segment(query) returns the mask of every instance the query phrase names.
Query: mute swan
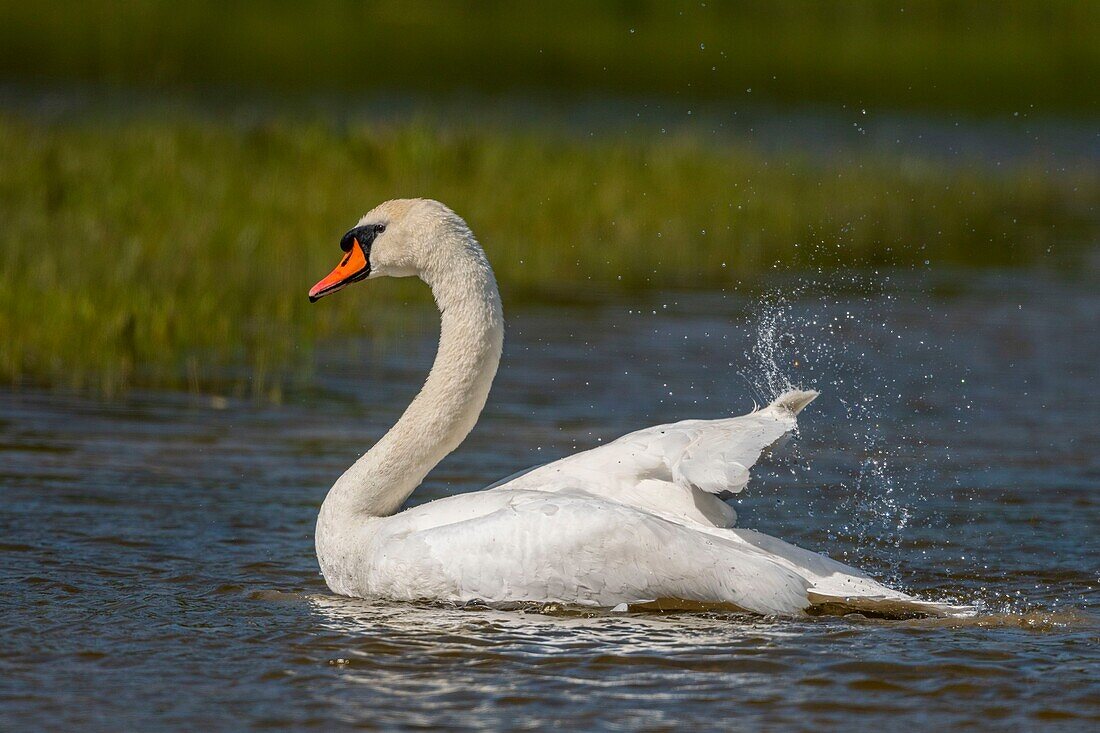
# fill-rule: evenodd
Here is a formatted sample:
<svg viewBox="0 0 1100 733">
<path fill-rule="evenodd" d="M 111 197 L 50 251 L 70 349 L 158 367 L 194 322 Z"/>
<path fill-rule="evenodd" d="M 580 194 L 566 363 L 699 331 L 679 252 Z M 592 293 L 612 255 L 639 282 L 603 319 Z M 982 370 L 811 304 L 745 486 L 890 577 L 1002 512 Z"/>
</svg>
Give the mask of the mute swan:
<svg viewBox="0 0 1100 733">
<path fill-rule="evenodd" d="M 638 430 L 615 441 L 521 473 L 481 491 L 452 496 L 399 512 L 399 508 L 437 463 L 464 441 L 483 408 L 502 353 L 503 317 L 498 288 L 486 256 L 464 221 L 444 205 L 429 199 L 385 201 L 343 236 L 341 263 L 308 292 L 311 302 L 366 278 L 418 276 L 429 285 L 442 316 L 438 353 L 424 386 L 395 425 L 336 481 L 323 501 L 316 527 L 316 552 L 324 578 L 334 593 L 357 597 L 458 602 L 555 602 L 596 607 L 647 603 L 722 604 L 761 614 L 797 615 L 821 604 L 889 613 L 941 614 L 951 607 L 924 602 L 879 584 L 856 569 L 757 532 L 733 528 L 735 513 L 720 497 L 743 490 L 760 452 L 796 427 L 796 414 L 818 395 L 811 391 L 789 391 L 761 410 L 736 418 L 685 421 Z"/>
</svg>

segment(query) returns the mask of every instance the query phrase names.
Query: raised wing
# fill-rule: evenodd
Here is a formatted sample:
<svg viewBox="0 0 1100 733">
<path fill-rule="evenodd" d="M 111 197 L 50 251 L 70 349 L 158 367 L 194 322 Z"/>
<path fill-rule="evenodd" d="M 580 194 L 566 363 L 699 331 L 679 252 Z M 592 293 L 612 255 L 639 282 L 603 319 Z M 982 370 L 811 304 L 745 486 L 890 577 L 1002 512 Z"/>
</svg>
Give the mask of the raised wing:
<svg viewBox="0 0 1100 733">
<path fill-rule="evenodd" d="M 796 415 L 819 394 L 812 391 L 789 391 L 762 409 L 741 417 L 713 420 L 690 420 L 638 430 L 605 445 L 532 469 L 496 486 L 494 490 L 579 491 L 645 509 L 677 521 L 724 527 L 733 525 L 737 514 L 718 497 L 741 491 L 749 480 L 749 470 L 765 449 L 796 428 Z"/>
</svg>

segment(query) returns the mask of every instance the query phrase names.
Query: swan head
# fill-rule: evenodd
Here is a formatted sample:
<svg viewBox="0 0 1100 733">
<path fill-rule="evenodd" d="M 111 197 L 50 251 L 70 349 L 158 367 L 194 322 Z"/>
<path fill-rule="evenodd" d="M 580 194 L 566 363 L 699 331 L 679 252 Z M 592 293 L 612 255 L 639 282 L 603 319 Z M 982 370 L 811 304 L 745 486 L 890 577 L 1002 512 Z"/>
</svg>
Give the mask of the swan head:
<svg viewBox="0 0 1100 733">
<path fill-rule="evenodd" d="M 448 243 L 474 243 L 473 238 L 463 220 L 441 202 L 427 199 L 397 199 L 382 203 L 363 216 L 341 239 L 340 248 L 343 253 L 337 267 L 309 290 L 309 301 L 314 302 L 353 283 L 370 278 L 420 276 L 438 265 L 448 254 Z"/>
</svg>

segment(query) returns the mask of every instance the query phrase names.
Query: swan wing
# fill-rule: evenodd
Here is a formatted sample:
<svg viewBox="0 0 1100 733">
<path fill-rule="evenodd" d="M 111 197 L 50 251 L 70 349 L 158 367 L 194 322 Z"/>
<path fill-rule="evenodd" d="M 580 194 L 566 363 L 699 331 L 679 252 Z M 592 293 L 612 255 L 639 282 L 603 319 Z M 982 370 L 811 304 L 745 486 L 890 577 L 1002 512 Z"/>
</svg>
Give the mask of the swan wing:
<svg viewBox="0 0 1100 733">
<path fill-rule="evenodd" d="M 726 530 L 710 530 L 739 543 L 749 546 L 770 557 L 772 561 L 796 574 L 810 584 L 807 595 L 810 605 L 848 612 L 867 612 L 897 618 L 921 615 L 937 617 L 946 616 L 962 616 L 973 612 L 973 607 L 924 600 L 886 586 L 861 571 L 824 555 L 816 553 L 754 530 L 739 528 Z"/>
<path fill-rule="evenodd" d="M 357 577 L 348 577 L 348 594 L 410 600 L 427 597 L 455 602 L 485 601 L 495 603 L 538 601 L 605 607 L 669 598 L 728 603 L 745 610 L 768 614 L 796 614 L 808 605 L 809 582 L 752 545 L 687 527 L 631 506 L 583 493 L 500 492 L 490 503 L 481 502 L 481 493 L 461 495 L 412 509 L 388 519 L 368 543 L 365 561 L 352 564 Z M 473 504 L 468 519 L 446 521 L 464 513 L 456 504 Z"/>
<path fill-rule="evenodd" d="M 685 525 L 606 498 L 575 491 L 519 491 L 478 493 L 459 495 L 417 507 L 385 520 L 362 545 L 367 555 L 349 566 L 342 591 L 350 595 L 410 600 L 429 598 L 460 603 L 483 601 L 492 603 L 553 602 L 608 608 L 623 604 L 642 604 L 667 599 L 726 604 L 755 613 L 796 615 L 818 604 L 897 615 L 945 615 L 952 607 L 927 603 L 884 586 L 854 568 L 758 532 Z"/>
<path fill-rule="evenodd" d="M 611 608 L 622 603 L 637 604 L 671 600 L 729 604 L 754 613 L 797 615 L 817 605 L 894 615 L 947 615 L 961 610 L 946 605 L 925 602 L 890 588 L 837 561 L 751 530 L 684 525 L 635 507 L 582 492 L 517 491 L 461 494 L 424 504 L 383 520 L 354 545 L 363 552 L 326 576 L 334 590 L 357 597 L 402 600 L 434 599 L 459 603 L 482 601 L 492 603 L 555 602 Z"/>
<path fill-rule="evenodd" d="M 724 528 L 734 524 L 737 514 L 720 498 L 742 490 L 749 480 L 749 470 L 764 450 L 796 428 L 798 412 L 819 394 L 812 391 L 789 391 L 764 408 L 740 417 L 711 420 L 689 420 L 646 428 L 626 435 L 612 442 L 521 473 L 491 487 L 498 491 L 521 490 L 548 491 L 579 490 L 651 511 L 666 518 Z"/>
</svg>

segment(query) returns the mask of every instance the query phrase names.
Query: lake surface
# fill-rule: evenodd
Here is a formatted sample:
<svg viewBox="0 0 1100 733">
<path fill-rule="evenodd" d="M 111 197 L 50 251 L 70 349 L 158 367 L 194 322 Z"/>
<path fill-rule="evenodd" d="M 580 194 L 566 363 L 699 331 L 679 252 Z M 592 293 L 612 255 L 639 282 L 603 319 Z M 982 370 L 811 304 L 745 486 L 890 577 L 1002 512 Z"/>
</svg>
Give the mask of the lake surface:
<svg viewBox="0 0 1100 733">
<path fill-rule="evenodd" d="M 420 385 L 433 355 L 436 322 L 418 318 L 397 343 L 334 345 L 318 354 L 316 387 L 289 392 L 286 405 L 261 405 L 210 395 L 136 393 L 112 402 L 39 391 L 0 392 L 0 729 L 213 730 L 391 727 L 619 729 L 693 727 L 786 730 L 918 726 L 922 729 L 1084 730 L 1100 723 L 1100 293 L 1089 275 L 1071 281 L 1039 273 L 957 274 L 871 272 L 779 280 L 757 289 L 511 311 L 504 363 L 482 421 L 463 447 L 431 474 L 412 502 L 479 488 L 516 470 L 660 421 L 744 412 L 788 383 L 823 391 L 802 417 L 800 434 L 758 468 L 737 505 L 741 523 L 855 564 L 911 593 L 977 606 L 973 619 L 888 621 L 858 616 L 778 619 L 719 613 L 629 614 L 534 607 L 516 611 L 359 601 L 331 596 L 314 563 L 312 534 L 317 509 L 331 481 L 395 420 Z"/>
</svg>

